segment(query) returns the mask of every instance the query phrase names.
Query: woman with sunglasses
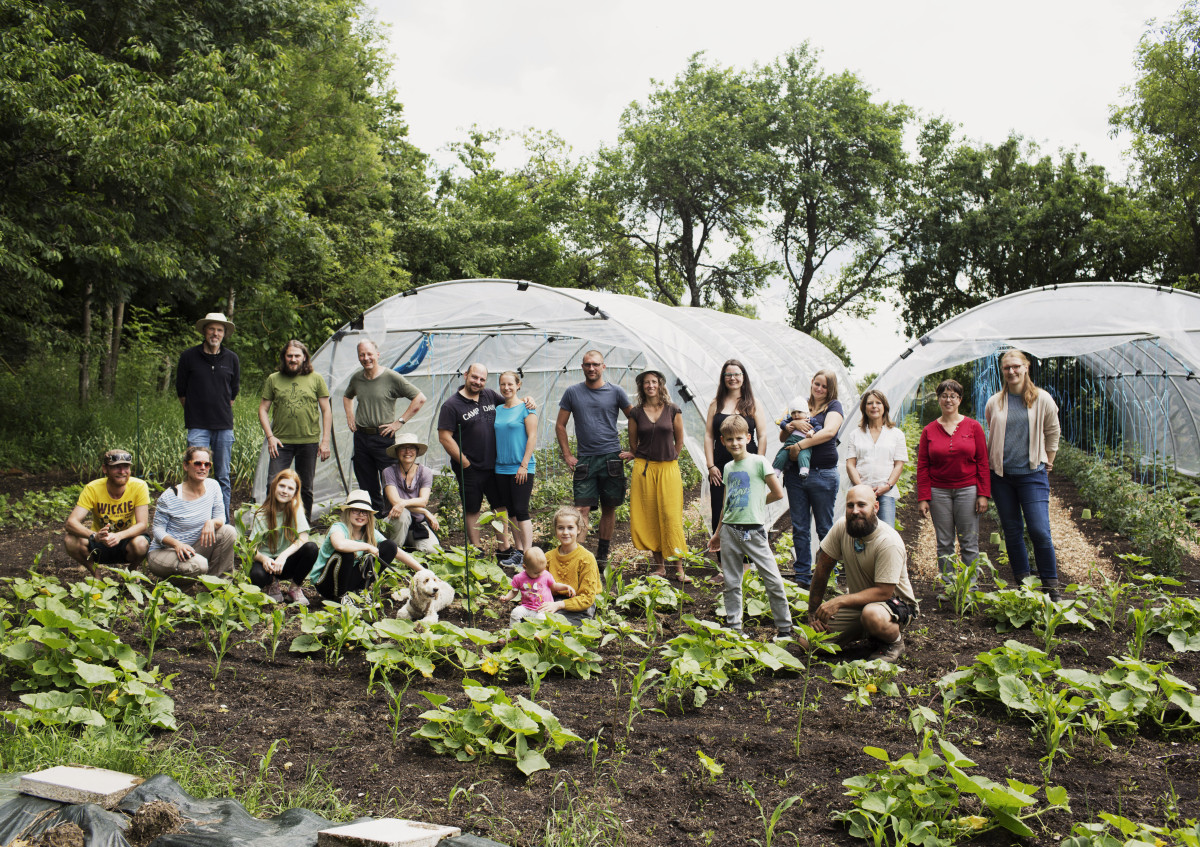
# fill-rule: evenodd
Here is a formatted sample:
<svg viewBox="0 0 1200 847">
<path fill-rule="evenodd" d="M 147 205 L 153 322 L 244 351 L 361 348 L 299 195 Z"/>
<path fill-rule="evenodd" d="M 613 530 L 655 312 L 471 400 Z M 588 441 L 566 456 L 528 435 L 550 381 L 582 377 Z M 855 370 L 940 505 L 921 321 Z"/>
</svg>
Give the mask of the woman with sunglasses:
<svg viewBox="0 0 1200 847">
<path fill-rule="evenodd" d="M 183 482 L 167 489 L 157 501 L 152 527 L 152 539 L 146 565 L 152 574 L 161 577 L 176 575 L 224 575 L 232 573 L 236 535 L 234 528 L 225 523 L 225 505 L 220 485 L 209 476 L 213 461 L 208 447 L 191 445 L 184 454 L 183 463 L 185 478 Z"/>
<path fill-rule="evenodd" d="M 734 414 L 743 416 L 749 428 L 748 452 L 765 456 L 768 444 L 764 435 L 770 431 L 771 423 L 765 412 L 757 406 L 749 377 L 743 364 L 738 359 L 729 359 L 722 365 L 716 396 L 709 406 L 706 417 L 705 450 L 710 490 L 711 522 L 714 532 L 718 526 L 724 507 L 725 490 L 723 484 L 723 468 L 732 458 L 721 441 L 720 428 L 725 419 Z M 718 564 L 718 573 L 711 580 L 713 584 L 724 585 L 724 580 Z"/>
</svg>

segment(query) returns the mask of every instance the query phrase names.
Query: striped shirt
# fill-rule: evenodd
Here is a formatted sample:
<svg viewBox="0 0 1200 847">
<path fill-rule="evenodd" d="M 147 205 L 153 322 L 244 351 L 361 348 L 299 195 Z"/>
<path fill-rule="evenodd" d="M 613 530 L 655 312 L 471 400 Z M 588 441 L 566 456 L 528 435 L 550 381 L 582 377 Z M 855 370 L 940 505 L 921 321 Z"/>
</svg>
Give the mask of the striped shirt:
<svg viewBox="0 0 1200 847">
<path fill-rule="evenodd" d="M 162 542 L 164 537 L 169 535 L 177 541 L 193 546 L 198 542 L 205 522 L 211 519 L 224 522 L 225 510 L 221 489 L 216 480 L 209 478 L 204 480 L 204 495 L 194 500 L 186 500 L 181 496 L 182 486 L 174 486 L 166 490 L 157 501 L 152 529 L 153 538 L 149 550 L 161 549 L 166 546 Z"/>
</svg>

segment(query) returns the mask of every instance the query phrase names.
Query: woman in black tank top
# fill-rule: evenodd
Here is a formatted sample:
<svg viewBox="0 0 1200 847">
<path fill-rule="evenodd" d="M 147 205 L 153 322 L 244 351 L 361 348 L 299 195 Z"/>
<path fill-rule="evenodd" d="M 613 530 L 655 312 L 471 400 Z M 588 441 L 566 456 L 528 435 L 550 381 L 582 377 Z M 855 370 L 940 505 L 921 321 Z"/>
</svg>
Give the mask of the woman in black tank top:
<svg viewBox="0 0 1200 847">
<path fill-rule="evenodd" d="M 748 375 L 743 364 L 738 359 L 728 359 L 722 367 L 716 397 L 710 404 L 706 418 L 705 449 L 708 468 L 707 472 L 710 489 L 711 523 L 714 530 L 719 523 L 724 504 L 725 489 L 722 483 L 724 465 L 732 459 L 720 439 L 720 428 L 723 421 L 733 414 L 739 414 L 747 421 L 750 437 L 749 452 L 765 455 L 767 440 L 762 435 L 770 431 L 770 422 L 764 411 L 757 407 Z M 723 583 L 719 568 L 718 573 L 713 579 L 714 584 Z"/>
</svg>

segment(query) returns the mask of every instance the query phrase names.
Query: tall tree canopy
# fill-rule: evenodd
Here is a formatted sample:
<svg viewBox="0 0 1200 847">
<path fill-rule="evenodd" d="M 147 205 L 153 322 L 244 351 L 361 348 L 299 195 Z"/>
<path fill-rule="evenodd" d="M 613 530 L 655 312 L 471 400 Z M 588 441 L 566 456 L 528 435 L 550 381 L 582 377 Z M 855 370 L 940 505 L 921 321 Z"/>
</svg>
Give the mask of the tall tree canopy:
<svg viewBox="0 0 1200 847">
<path fill-rule="evenodd" d="M 397 289 L 404 279 L 390 259 L 390 195 L 385 157 L 405 144 L 394 98 L 381 81 L 387 70 L 369 23 L 355 24 L 357 4 L 348 0 L 124 0 L 0 0 L 0 167 L 8 178 L 0 202 L 0 264 L 11 281 L 0 298 L 1 353 L 19 361 L 38 331 L 58 328 L 83 341 L 85 380 L 93 304 L 105 304 L 112 351 L 119 351 L 120 313 L 126 303 L 170 306 L 186 317 L 215 308 L 242 309 L 257 326 L 255 353 L 273 359 L 268 349 L 294 334 L 321 334 L 379 297 L 380 281 Z"/>
<path fill-rule="evenodd" d="M 1049 156 L 1040 156 L 1036 146 L 1014 135 L 998 146 L 955 143 L 950 125 L 936 120 L 925 125 L 919 140 L 919 159 L 910 197 L 911 220 L 905 237 L 899 290 L 904 302 L 904 318 L 908 331 L 919 335 L 958 313 L 993 298 L 1034 287 L 1091 279 L 1142 279 L 1153 248 L 1141 237 L 1154 226 L 1125 188 L 1110 181 L 1103 167 L 1089 164 L 1084 156 L 1064 152 L 1057 163 Z"/>
<path fill-rule="evenodd" d="M 1131 102 L 1114 110 L 1112 120 L 1114 126 L 1132 133 L 1132 153 L 1138 169 L 1139 186 L 1147 203 L 1162 224 L 1163 254 L 1156 274 L 1160 282 L 1200 290 L 1200 104 L 1200 14 L 1196 0 L 1188 0 L 1173 19 L 1145 34 L 1137 51 L 1138 78 L 1128 91 Z"/>
<path fill-rule="evenodd" d="M 771 166 L 765 171 L 772 240 L 780 251 L 791 303 L 790 324 L 811 333 L 837 313 L 863 313 L 891 284 L 889 259 L 899 244 L 899 199 L 908 173 L 902 144 L 904 128 L 910 114 L 905 107 L 873 101 L 867 88 L 852 73 L 826 74 L 819 69 L 816 54 L 805 44 L 760 70 L 758 82 L 769 110 L 769 129 L 766 138 Z M 820 286 L 820 275 L 826 274 L 828 285 Z"/>
<path fill-rule="evenodd" d="M 597 190 L 617 209 L 616 234 L 636 244 L 652 270 L 646 294 L 674 305 L 708 306 L 716 304 L 733 308 L 760 288 L 772 267 L 755 253 L 752 234 L 760 224 L 767 156 L 763 141 L 767 120 L 763 101 L 745 75 L 727 68 L 706 64 L 698 53 L 670 86 L 658 82 L 645 104 L 634 102 L 622 116 L 619 145 L 599 152 Z"/>
</svg>

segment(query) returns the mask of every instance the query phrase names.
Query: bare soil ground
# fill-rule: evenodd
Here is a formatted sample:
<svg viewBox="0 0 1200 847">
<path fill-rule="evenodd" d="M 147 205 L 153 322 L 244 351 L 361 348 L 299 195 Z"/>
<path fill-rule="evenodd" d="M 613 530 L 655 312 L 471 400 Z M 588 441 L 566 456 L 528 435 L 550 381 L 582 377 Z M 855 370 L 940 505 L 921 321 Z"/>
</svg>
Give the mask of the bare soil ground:
<svg viewBox="0 0 1200 847">
<path fill-rule="evenodd" d="M 842 700 L 847 690 L 828 681 L 829 667 L 819 666 L 808 697 L 817 707 L 804 716 L 799 756 L 794 749 L 800 681 L 796 674 L 779 673 L 713 697 L 700 709 L 675 705 L 643 715 L 624 733 L 628 698 L 613 695 L 621 657 L 615 644 L 604 648 L 605 672 L 590 681 L 548 678 L 538 697 L 569 728 L 597 745 L 579 745 L 551 757 L 552 769 L 526 779 L 509 763 L 465 764 L 438 755 L 412 736 L 428 690 L 462 702 L 460 674 L 442 671 L 411 686 L 401 733 L 393 745 L 384 693 L 366 694 L 367 665 L 354 653 L 337 668 L 281 648 L 274 663 L 253 639 L 236 646 L 214 685 L 208 654 L 197 631 L 180 631 L 162 641 L 155 662 L 176 675 L 174 696 L 183 739 L 255 768 L 274 740 L 283 739 L 272 766 L 284 783 L 301 780 L 308 765 L 319 766 L 344 797 L 374 812 L 453 824 L 509 844 L 536 844 L 551 809 L 566 802 L 563 786 L 619 816 L 628 845 L 747 844 L 765 834 L 753 797 L 768 811 L 795 794 L 802 799 L 785 814 L 779 828 L 795 833 L 798 845 L 856 844 L 829 814 L 846 806 L 842 780 L 878 767 L 862 747 L 882 746 L 895 757 L 919 746 L 907 720 L 910 707 L 927 704 L 939 713 L 935 680 L 1011 637 L 1034 645 L 1032 632 L 998 635 L 991 621 L 979 614 L 960 620 L 936 602 L 931 540 L 912 503 L 904 503 L 899 515 L 923 612 L 907 632 L 901 698 L 876 697 L 872 706 L 861 709 Z M 1070 793 L 1072 812 L 1051 814 L 1031 844 L 1057 844 L 1076 820 L 1091 820 L 1102 810 L 1157 824 L 1172 814 L 1200 819 L 1200 759 L 1193 739 L 1142 735 L 1115 736 L 1113 750 L 1083 740 L 1054 768 L 1053 779 Z M 1010 777 L 1041 784 L 1040 751 L 1025 722 L 994 709 L 964 712 L 945 732 L 979 764 L 976 772 L 999 781 Z M 1070 482 L 1054 477 L 1055 528 L 1064 574 L 1079 581 L 1096 572 L 1113 573 L 1128 544 L 1091 521 L 1078 521 L 1081 505 Z M 1124 654 L 1128 632 L 1072 632 L 1057 652 L 1064 665 L 1101 672 L 1109 667 L 1107 656 Z M 58 537 L 58 526 L 0 536 L 0 575 L 19 575 L 31 566 L 34 554 Z M 1144 658 L 1171 662 L 1174 674 L 1200 686 L 1200 655 L 1174 653 L 1162 638 L 1152 639 Z M 715 589 L 704 579 L 714 571 L 694 568 L 688 612 L 712 620 Z M 41 558 L 40 569 L 70 580 L 84 575 L 57 547 Z M 1196 593 L 1200 562 L 1187 560 L 1184 592 Z M 724 774 L 710 780 L 697 750 L 723 764 Z M 669 618 L 659 643 L 682 631 L 678 618 Z M 993 834 L 974 843 L 993 845 L 1015 843 L 1008 836 Z M 504 685 L 510 696 L 528 692 L 523 682 Z M 455 606 L 444 618 L 465 625 L 464 614 Z M 0 683 L 0 700 L 11 709 L 13 695 Z M 986 520 L 980 530 L 985 543 L 996 528 Z M 140 644 L 133 624 L 121 637 Z M 666 669 L 656 650 L 650 664 Z"/>
</svg>

